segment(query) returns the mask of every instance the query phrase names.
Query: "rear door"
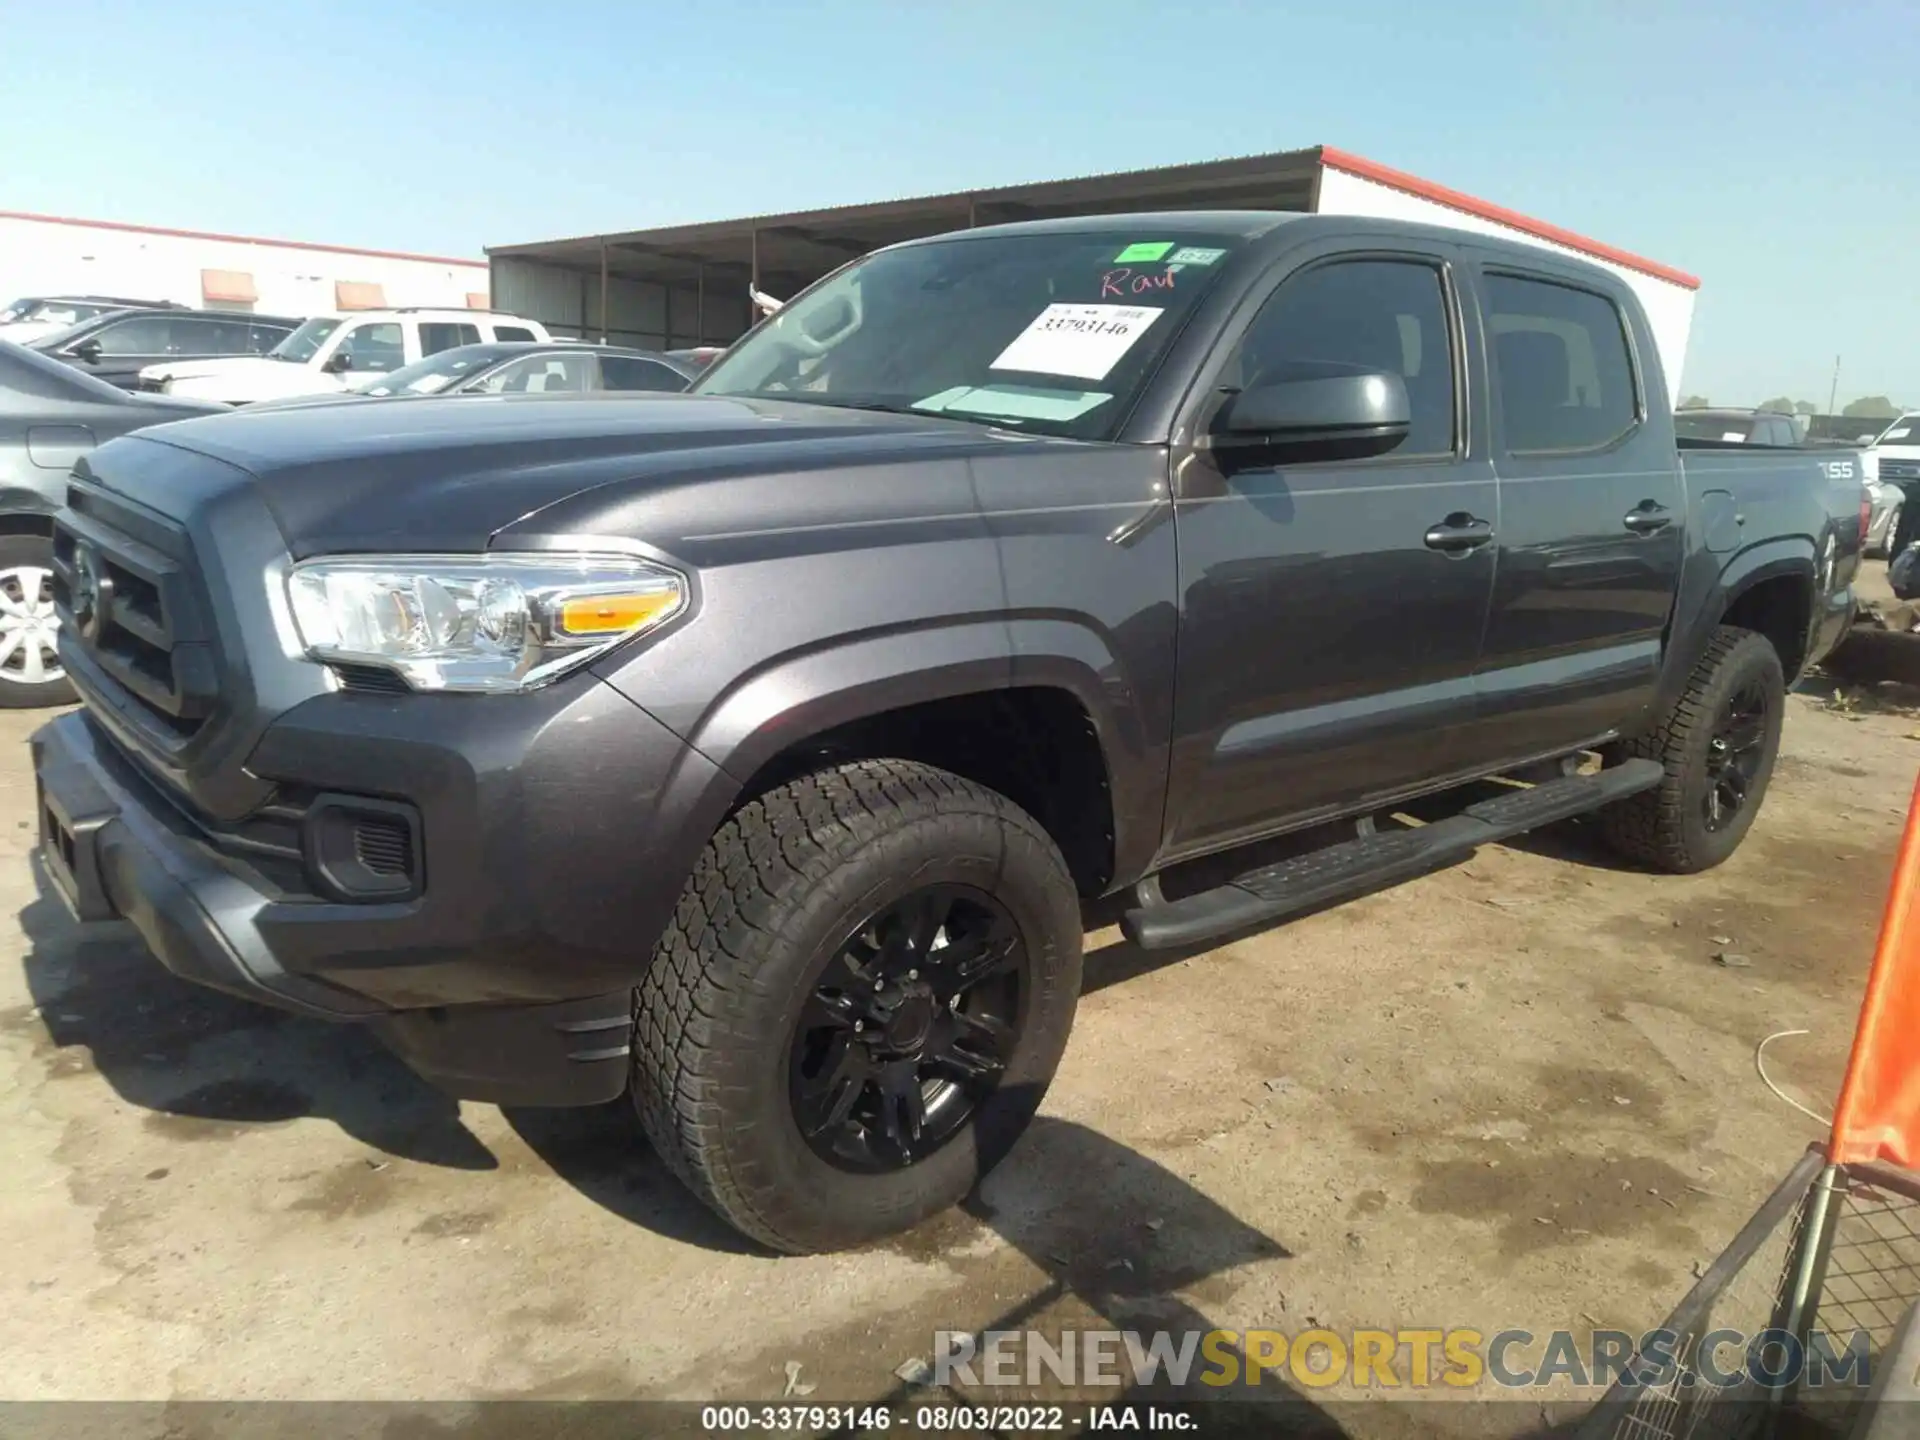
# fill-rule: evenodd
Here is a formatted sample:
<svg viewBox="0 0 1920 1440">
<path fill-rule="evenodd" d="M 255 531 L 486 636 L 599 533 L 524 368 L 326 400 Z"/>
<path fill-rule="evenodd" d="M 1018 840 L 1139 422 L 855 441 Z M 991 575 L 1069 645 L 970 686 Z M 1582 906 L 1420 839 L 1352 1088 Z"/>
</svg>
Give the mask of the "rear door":
<svg viewBox="0 0 1920 1440">
<path fill-rule="evenodd" d="M 1494 446 L 1500 497 L 1496 576 L 1478 682 L 1482 714 L 1471 743 L 1473 763 L 1487 767 L 1579 745 L 1631 720 L 1651 701 L 1660 671 L 1663 637 L 1678 584 L 1686 507 L 1673 435 L 1653 394 L 1661 382 L 1644 330 L 1636 331 L 1616 291 L 1575 270 L 1519 268 L 1489 254 L 1474 269 L 1474 287 L 1492 384 Z"/>
<path fill-rule="evenodd" d="M 1300 364 L 1395 371 L 1407 384 L 1414 422 L 1408 439 L 1386 456 L 1220 472 L 1204 450 L 1187 453 L 1176 465 L 1175 511 L 1182 604 L 1167 853 L 1170 857 L 1234 843 L 1291 821 L 1420 784 L 1450 770 L 1458 731 L 1474 718 L 1473 676 L 1492 582 L 1495 481 L 1489 459 L 1474 449 L 1465 419 L 1464 344 L 1453 278 L 1457 252 L 1442 243 L 1356 254 L 1331 241 L 1282 261 L 1288 271 L 1244 309 L 1245 320 L 1184 426 L 1197 433 L 1223 395 Z"/>
</svg>

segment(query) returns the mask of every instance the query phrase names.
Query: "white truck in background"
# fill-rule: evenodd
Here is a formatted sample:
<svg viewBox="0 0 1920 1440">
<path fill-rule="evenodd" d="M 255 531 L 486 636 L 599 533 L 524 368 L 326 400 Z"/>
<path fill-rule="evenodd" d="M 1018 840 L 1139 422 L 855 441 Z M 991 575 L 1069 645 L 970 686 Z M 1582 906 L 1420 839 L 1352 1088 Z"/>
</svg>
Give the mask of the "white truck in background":
<svg viewBox="0 0 1920 1440">
<path fill-rule="evenodd" d="M 182 397 L 241 405 L 262 401 L 345 391 L 353 381 L 396 369 L 448 348 L 491 341 L 546 341 L 552 337 L 542 323 L 503 313 L 456 309 L 415 309 L 410 308 L 312 316 L 265 355 L 205 360 L 184 359 L 153 364 L 140 372 L 140 389 Z"/>
</svg>

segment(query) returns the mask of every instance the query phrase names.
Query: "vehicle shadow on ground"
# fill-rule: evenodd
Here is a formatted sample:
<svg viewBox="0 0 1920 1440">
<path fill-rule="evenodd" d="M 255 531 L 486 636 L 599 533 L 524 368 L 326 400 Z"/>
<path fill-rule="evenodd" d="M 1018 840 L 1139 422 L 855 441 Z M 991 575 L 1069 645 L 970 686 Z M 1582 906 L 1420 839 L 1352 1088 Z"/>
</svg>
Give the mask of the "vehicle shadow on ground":
<svg viewBox="0 0 1920 1440">
<path fill-rule="evenodd" d="M 947 1323 L 978 1338 L 989 1332 L 1035 1330 L 1056 1346 L 1064 1331 L 1130 1330 L 1144 1343 L 1163 1331 L 1177 1351 L 1193 1335 L 1193 1364 L 1180 1385 L 1163 1371 L 1143 1382 L 1079 1387 L 1080 1399 L 1103 1405 L 1203 1402 L 1209 1411 L 1201 1432 L 1212 1435 L 1345 1437 L 1350 1433 L 1329 1411 L 1270 1371 L 1248 1385 L 1240 1345 L 1216 1341 L 1210 1361 L 1202 1358 L 1199 1338 L 1219 1328 L 1190 1297 L 1195 1290 L 1231 1289 L 1230 1272 L 1244 1266 L 1293 1258 L 1288 1247 L 1245 1222 L 1164 1166 L 1110 1137 L 1080 1124 L 1043 1115 L 1036 1120 L 1010 1156 L 961 1206 L 965 1220 L 937 1219 L 888 1247 L 923 1260 L 966 1247 L 982 1229 L 993 1233 L 1047 1280 L 982 1323 L 956 1318 Z M 900 1412 L 920 1405 L 1037 1403 L 1052 1398 L 1043 1389 L 1003 1388 L 985 1383 L 985 1363 L 975 1360 L 973 1378 L 958 1370 L 929 1386 L 902 1380 L 877 1400 Z M 1268 1321 L 1274 1329 L 1298 1329 L 1298 1317 L 1275 1316 Z M 1217 1388 L 1199 1382 L 1202 1374 L 1226 1375 L 1234 1382 Z M 1131 1371 L 1124 1349 L 1115 1347 L 1118 1372 Z"/>
<path fill-rule="evenodd" d="M 616 1217 L 668 1238 L 718 1252 L 759 1255 L 769 1253 L 725 1224 L 671 1175 L 647 1142 L 629 1102 L 624 1097 L 606 1105 L 578 1109 L 504 1108 L 502 1114 L 513 1131 L 560 1179 Z"/>
<path fill-rule="evenodd" d="M 0 1024 L 35 1040 L 51 1077 L 94 1071 L 124 1100 L 150 1111 L 152 1128 L 185 1140 L 220 1140 L 257 1127 L 313 1116 L 331 1121 L 357 1140 L 398 1158 L 471 1171 L 496 1168 L 497 1160 L 460 1120 L 457 1102 L 422 1082 L 362 1028 L 294 1016 L 180 980 L 157 963 L 129 928 L 77 925 L 34 866 L 39 894 L 18 917 L 29 946 L 23 966 L 34 1009 L 0 1016 Z"/>
</svg>

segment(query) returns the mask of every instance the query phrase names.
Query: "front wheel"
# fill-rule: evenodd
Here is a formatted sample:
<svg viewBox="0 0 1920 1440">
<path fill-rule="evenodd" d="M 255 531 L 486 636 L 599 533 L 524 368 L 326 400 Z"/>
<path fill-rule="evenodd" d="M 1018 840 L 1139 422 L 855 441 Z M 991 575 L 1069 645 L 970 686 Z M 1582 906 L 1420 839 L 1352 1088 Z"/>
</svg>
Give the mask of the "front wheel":
<svg viewBox="0 0 1920 1440">
<path fill-rule="evenodd" d="M 632 1096 L 647 1135 L 668 1165 L 707 1204 L 746 1235 L 785 1253 L 844 1249 L 901 1231 L 959 1201 L 1024 1132 L 1059 1064 L 1078 999 L 1082 940 L 1077 892 L 1056 845 L 1033 819 L 1004 797 L 943 770 L 901 761 L 866 761 L 817 772 L 758 797 L 730 818 L 706 847 L 637 993 Z"/>
<path fill-rule="evenodd" d="M 29 709 L 70 703 L 76 696 L 57 655 L 59 622 L 53 604 L 52 541 L 44 537 L 28 535 L 0 536 L 0 708 Z"/>
<path fill-rule="evenodd" d="M 1784 715 L 1785 682 L 1779 656 L 1765 636 L 1739 628 L 1721 625 L 1691 675 L 1687 687 L 1657 729 L 1615 747 L 1622 756 L 1658 759 L 1667 772 L 1661 785 L 1601 810 L 1602 833 L 1613 847 L 1628 857 L 1676 873 L 1694 873 L 1720 864 L 1737 849 L 1755 819 L 1775 765 Z"/>
</svg>

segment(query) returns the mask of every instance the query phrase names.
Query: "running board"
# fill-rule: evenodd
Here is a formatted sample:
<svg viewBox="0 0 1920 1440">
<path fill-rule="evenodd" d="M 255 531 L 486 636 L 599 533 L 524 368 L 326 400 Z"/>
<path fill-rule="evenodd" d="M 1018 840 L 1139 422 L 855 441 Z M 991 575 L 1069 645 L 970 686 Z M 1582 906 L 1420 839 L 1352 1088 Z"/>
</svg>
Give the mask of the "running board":
<svg viewBox="0 0 1920 1440">
<path fill-rule="evenodd" d="M 1468 857 L 1478 846 L 1589 811 L 1659 785 L 1665 772 L 1659 762 L 1641 757 L 1595 773 L 1560 778 L 1475 803 L 1451 817 L 1415 828 L 1370 834 L 1243 874 L 1219 887 L 1174 901 L 1128 909 L 1121 922 L 1125 937 L 1145 950 L 1183 947 L 1268 923 L 1284 916 L 1408 880 Z"/>
</svg>

